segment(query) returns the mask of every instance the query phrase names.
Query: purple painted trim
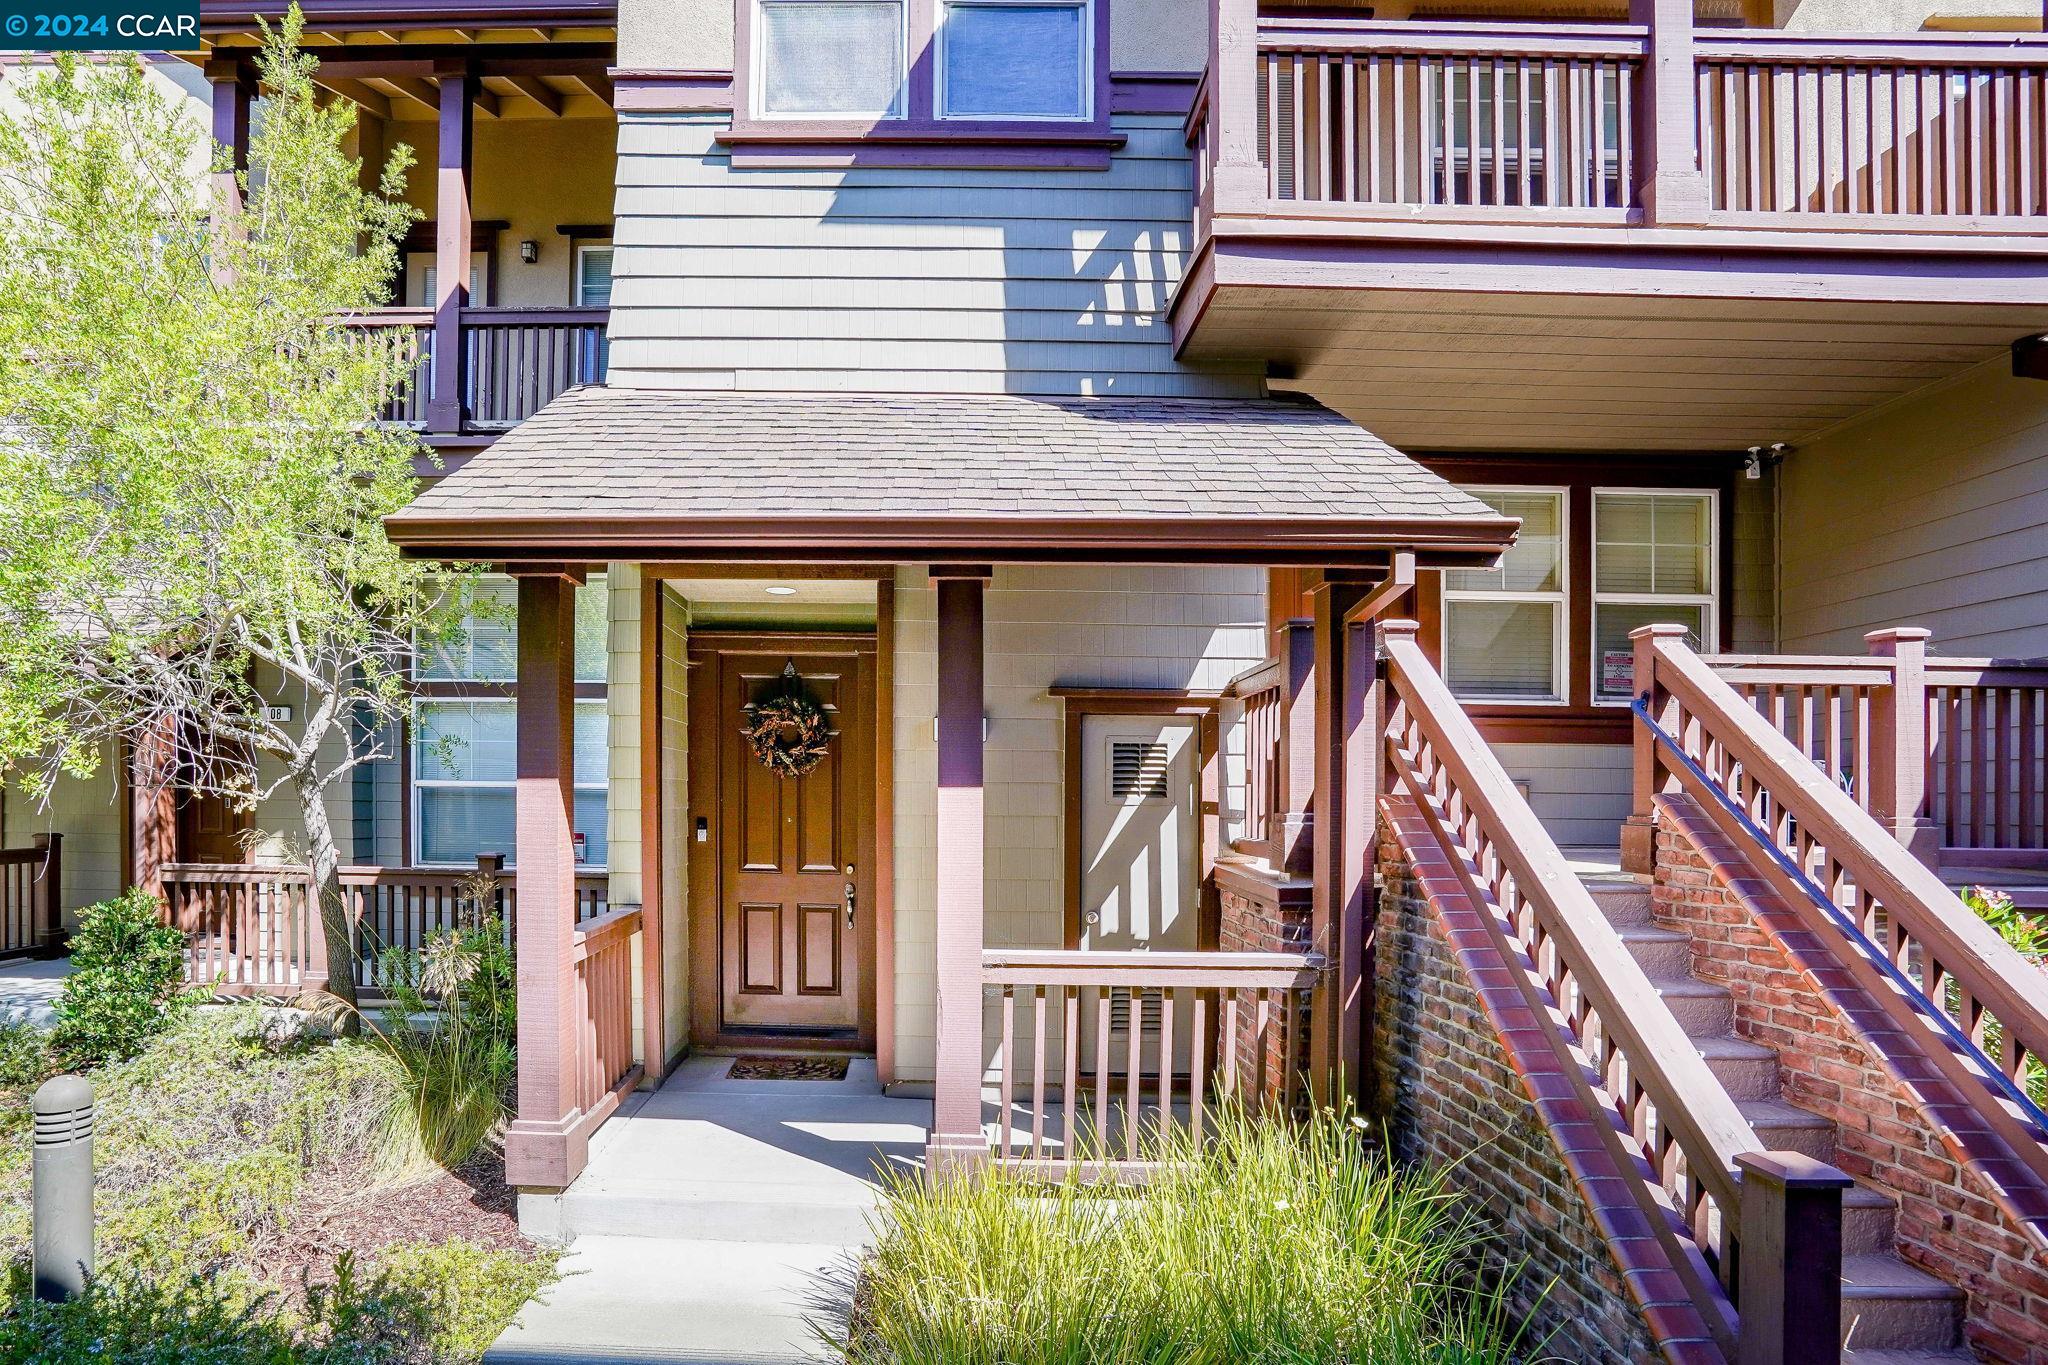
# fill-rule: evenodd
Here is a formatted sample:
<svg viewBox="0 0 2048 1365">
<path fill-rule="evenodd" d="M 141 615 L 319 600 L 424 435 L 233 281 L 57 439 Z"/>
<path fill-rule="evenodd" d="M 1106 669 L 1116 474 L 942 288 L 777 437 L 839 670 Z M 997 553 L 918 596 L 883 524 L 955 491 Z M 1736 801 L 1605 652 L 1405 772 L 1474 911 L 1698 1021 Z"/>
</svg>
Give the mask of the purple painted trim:
<svg viewBox="0 0 2048 1365">
<path fill-rule="evenodd" d="M 617 23 L 617 0 L 412 0 L 299 0 L 309 31 L 444 28 L 530 28 L 535 26 L 610 27 Z M 290 0 L 201 0 L 201 28 L 206 33 L 254 30 L 258 18 L 273 22 L 284 16 Z"/>
<path fill-rule="evenodd" d="M 1203 78 L 1200 72 L 1135 71 L 1111 73 L 1110 113 L 1115 114 L 1162 114 L 1186 117 L 1193 107 L 1196 92 Z"/>
<path fill-rule="evenodd" d="M 1113 153 L 1106 147 L 1081 145 L 1007 144 L 967 139 L 941 143 L 897 143 L 850 140 L 773 144 L 736 143 L 729 160 L 736 169 L 831 169 L 853 167 L 887 167 L 929 169 L 1030 169 L 1107 170 Z"/>
<path fill-rule="evenodd" d="M 734 77 L 731 71 L 699 70 L 649 70 L 613 68 L 614 109 L 618 112 L 731 112 L 735 107 Z"/>
</svg>

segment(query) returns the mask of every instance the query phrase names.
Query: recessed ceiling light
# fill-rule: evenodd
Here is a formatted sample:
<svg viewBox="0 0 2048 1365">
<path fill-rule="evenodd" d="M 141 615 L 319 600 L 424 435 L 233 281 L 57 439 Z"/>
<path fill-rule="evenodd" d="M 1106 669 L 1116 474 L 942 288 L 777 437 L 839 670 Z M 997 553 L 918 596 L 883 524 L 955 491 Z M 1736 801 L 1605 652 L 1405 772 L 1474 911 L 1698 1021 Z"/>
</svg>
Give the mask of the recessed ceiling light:
<svg viewBox="0 0 2048 1365">
<path fill-rule="evenodd" d="M 796 594 L 797 590 L 794 586 L 783 584 L 769 585 L 765 590 L 767 594 L 777 596 L 791 596 Z"/>
</svg>

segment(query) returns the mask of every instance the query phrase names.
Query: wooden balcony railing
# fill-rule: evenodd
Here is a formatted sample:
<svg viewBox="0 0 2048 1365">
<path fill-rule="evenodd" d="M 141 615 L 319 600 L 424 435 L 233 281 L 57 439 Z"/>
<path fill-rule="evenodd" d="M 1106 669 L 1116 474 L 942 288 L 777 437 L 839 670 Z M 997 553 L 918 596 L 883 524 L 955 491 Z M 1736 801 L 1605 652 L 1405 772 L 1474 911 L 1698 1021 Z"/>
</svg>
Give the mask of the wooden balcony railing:
<svg viewBox="0 0 2048 1365">
<path fill-rule="evenodd" d="M 633 1009 L 633 938 L 641 926 L 641 906 L 622 904 L 578 925 L 573 942 L 577 1039 L 576 1072 L 577 1104 L 586 1112 L 594 1111 L 631 1086 L 639 1074 L 632 1033 Z"/>
<path fill-rule="evenodd" d="M 385 420 L 440 434 L 507 429 L 525 420 L 571 386 L 603 382 L 608 368 L 608 308 L 466 308 L 461 315 L 462 402 L 459 421 L 444 414 L 435 401 L 438 393 L 434 361 L 437 342 L 433 309 L 396 308 L 355 315 L 348 325 L 381 335 L 407 331 L 413 348 L 412 377 L 385 410 Z"/>
<path fill-rule="evenodd" d="M 317 922 L 309 872 L 304 867 L 207 864 L 165 864 L 161 871 L 169 923 L 187 933 L 187 979 L 227 996 L 288 996 L 301 989 L 307 977 L 327 975 L 326 947 Z M 342 868 L 343 894 L 356 929 L 357 991 L 372 999 L 385 993 L 380 956 L 387 947 L 418 948 L 437 932 L 470 927 L 493 915 L 501 918 L 509 941 L 514 926 L 515 889 L 499 857 L 479 859 L 480 869 L 501 874 L 494 904 L 478 905 L 465 883 L 479 870 L 360 867 Z M 577 878 L 577 920 L 585 925 L 607 915 L 606 878 L 600 874 Z"/>
<path fill-rule="evenodd" d="M 0 849 L 0 957 L 56 951 L 61 935 L 61 897 L 62 838 L 55 833 L 34 836 L 32 847 L 17 849 Z"/>
<path fill-rule="evenodd" d="M 1138 1173 L 1146 1150 L 1145 1133 L 1166 1124 L 1186 1124 L 1200 1140 L 1208 1107 L 1218 1098 L 1291 1106 L 1299 1095 L 1305 1058 L 1305 1005 L 1322 965 L 1314 955 L 1277 953 L 1068 951 L 993 949 L 982 954 L 982 981 L 1000 997 L 994 1043 L 999 1119 L 991 1150 L 997 1161 L 1118 1176 Z"/>
<path fill-rule="evenodd" d="M 1780 734 L 1821 769 L 1856 804 L 1930 867 L 2048 869 L 2048 660 L 2004 660 L 1928 655 L 1925 629 L 1895 628 L 1870 634 L 1871 656 L 1713 656 L 1704 662 Z"/>
<path fill-rule="evenodd" d="M 2036 36 L 1915 33 L 1861 37 L 1718 31 L 1680 34 L 1692 88 L 1656 91 L 1645 77 L 1651 48 L 1669 48 L 1644 26 L 1367 20 L 1260 16 L 1251 54 L 1226 44 L 1225 59 L 1255 63 L 1245 95 L 1218 104 L 1219 90 L 1244 86 L 1209 76 L 1189 129 L 1198 156 L 1197 227 L 1211 221 L 1219 150 L 1249 137 L 1264 173 L 1264 208 L 1236 202 L 1230 211 L 1274 214 L 1283 200 L 1301 217 L 1629 226 L 1655 221 L 1638 199 L 1656 147 L 1691 149 L 1683 174 L 1705 180 L 1708 227 L 2031 234 L 2048 229 L 2048 40 Z M 1243 130 L 1213 126 L 1217 120 L 1256 124 Z"/>
<path fill-rule="evenodd" d="M 1284 807 L 1282 773 L 1283 715 L 1285 668 L 1281 660 L 1270 660 L 1233 681 L 1229 690 L 1237 705 L 1237 717 L 1243 740 L 1244 765 L 1242 832 L 1236 841 L 1239 851 L 1265 857 Z"/>
<path fill-rule="evenodd" d="M 1681 626 L 1652 626 L 1636 632 L 1637 793 L 1682 790 L 1733 844 L 1752 851 L 1755 870 L 1800 916 L 1816 940 L 1971 1110 L 1965 1123 L 1950 1109 L 1933 1116 L 1945 1130 L 1989 1132 L 2001 1143 L 1991 1182 L 2017 1218 L 2048 1241 L 2048 1072 L 2048 977 L 2006 944 L 1831 777 L 1683 643 Z"/>
</svg>

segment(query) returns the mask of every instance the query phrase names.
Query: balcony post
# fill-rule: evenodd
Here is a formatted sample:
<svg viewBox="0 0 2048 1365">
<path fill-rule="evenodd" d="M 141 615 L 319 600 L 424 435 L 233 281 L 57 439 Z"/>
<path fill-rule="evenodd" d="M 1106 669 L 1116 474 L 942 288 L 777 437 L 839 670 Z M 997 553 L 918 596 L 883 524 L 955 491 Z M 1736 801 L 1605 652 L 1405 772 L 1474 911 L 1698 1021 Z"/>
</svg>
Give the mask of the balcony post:
<svg viewBox="0 0 2048 1365">
<path fill-rule="evenodd" d="M 1647 27 L 1648 36 L 1637 103 L 1637 124 L 1633 141 L 1637 198 L 1649 223 L 1670 226 L 1696 226 L 1705 224 L 1710 201 L 1699 165 L 1697 143 L 1697 98 L 1693 44 L 1693 0 L 1630 0 L 1631 23 Z"/>
<path fill-rule="evenodd" d="M 255 78 L 246 62 L 232 58 L 208 60 L 203 71 L 211 86 L 211 139 L 228 153 L 226 164 L 212 173 L 213 202 L 223 217 L 239 214 L 245 203 L 239 178 L 248 168 L 251 102 L 255 93 Z"/>
<path fill-rule="evenodd" d="M 1927 805 L 1927 774 L 1929 749 L 1925 654 L 1930 631 L 1919 627 L 1893 627 L 1865 634 L 1871 656 L 1889 660 L 1893 680 L 1872 698 L 1871 770 L 1864 779 L 1869 783 L 1867 809 L 1914 857 L 1930 868 L 1939 869 L 1942 843 Z"/>
<path fill-rule="evenodd" d="M 981 960 L 984 944 L 984 589 L 991 572 L 987 566 L 933 566 L 937 600 L 936 983 L 937 1023 L 934 1111 L 927 1155 L 927 1174 L 935 1180 L 971 1173 L 988 1158 L 988 1145 L 982 1123 L 983 1031 Z M 1006 1121 L 1007 1095 L 998 1101 L 998 1121 Z"/>
<path fill-rule="evenodd" d="M 1376 831 L 1379 714 L 1375 659 L 1375 633 L 1365 584 L 1326 580 L 1313 590 L 1314 672 L 1322 702 L 1316 709 L 1314 773 L 1316 814 L 1311 899 L 1311 948 L 1324 954 L 1332 969 L 1315 995 L 1309 1039 L 1309 1093 L 1318 1105 L 1363 1102 L 1369 1091 L 1364 984 L 1371 925 L 1373 838 Z"/>
<path fill-rule="evenodd" d="M 589 1132 L 579 1110 L 580 1041 L 573 956 L 576 896 L 573 833 L 574 593 L 583 576 L 580 567 L 558 564 L 519 569 L 516 705 L 515 848 L 516 971 L 518 1004 L 517 1108 L 505 1142 L 508 1183 L 520 1188 L 566 1189 L 585 1164 Z"/>
<path fill-rule="evenodd" d="M 1209 78 L 1208 142 L 1213 154 L 1210 188 L 1212 214 L 1222 214 L 1267 198 L 1269 174 L 1259 159 L 1257 93 L 1258 34 L 1258 0 L 1215 0 L 1211 7 Z"/>
<path fill-rule="evenodd" d="M 473 155 L 473 106 L 480 83 L 472 65 L 464 59 L 436 62 L 439 91 L 437 163 L 435 318 L 428 426 L 434 433 L 457 434 L 462 430 L 464 403 L 464 371 L 460 313 L 469 305 L 468 279 L 472 240 L 471 178 Z"/>
</svg>

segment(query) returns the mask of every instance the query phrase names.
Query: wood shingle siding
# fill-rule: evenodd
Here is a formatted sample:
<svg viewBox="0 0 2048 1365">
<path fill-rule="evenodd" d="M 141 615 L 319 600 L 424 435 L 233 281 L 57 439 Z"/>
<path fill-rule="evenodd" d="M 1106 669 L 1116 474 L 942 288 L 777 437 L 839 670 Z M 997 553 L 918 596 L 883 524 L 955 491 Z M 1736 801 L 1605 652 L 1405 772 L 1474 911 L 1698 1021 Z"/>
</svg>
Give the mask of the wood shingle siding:
<svg viewBox="0 0 2048 1365">
<path fill-rule="evenodd" d="M 1178 117 L 1123 115 L 1115 127 L 1128 140 L 1107 171 L 936 169 L 734 169 L 717 138 L 718 118 L 694 115 L 624 115 L 620 119 L 616 241 L 619 246 L 609 383 L 621 387 L 1245 397 L 1262 392 L 1259 363 L 1189 367 L 1175 363 L 1163 311 L 1189 251 L 1189 162 Z"/>
</svg>

